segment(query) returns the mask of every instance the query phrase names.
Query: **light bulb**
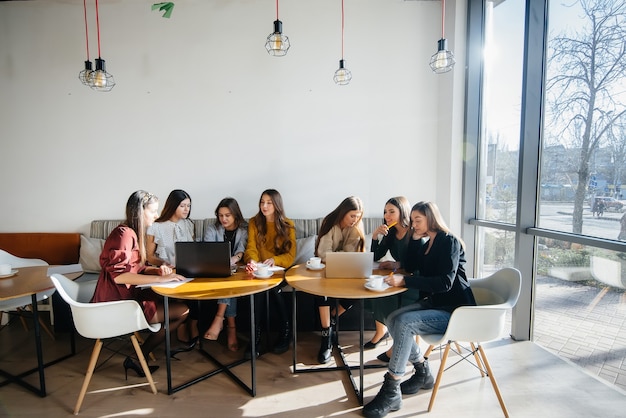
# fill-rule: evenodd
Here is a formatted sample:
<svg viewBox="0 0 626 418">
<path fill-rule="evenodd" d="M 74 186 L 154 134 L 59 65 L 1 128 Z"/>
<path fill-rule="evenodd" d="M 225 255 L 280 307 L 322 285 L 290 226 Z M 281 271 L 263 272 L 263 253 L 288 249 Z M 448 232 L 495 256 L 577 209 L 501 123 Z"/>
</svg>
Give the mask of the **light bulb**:
<svg viewBox="0 0 626 418">
<path fill-rule="evenodd" d="M 105 72 L 101 70 L 97 70 L 92 73 L 90 79 L 91 77 L 91 85 L 95 87 L 100 88 L 106 87 L 107 83 L 106 73 Z"/>
<path fill-rule="evenodd" d="M 434 62 L 434 66 L 439 69 L 447 67 L 448 65 L 447 51 L 438 51 Z"/>
<path fill-rule="evenodd" d="M 282 40 L 279 34 L 275 34 L 274 37 L 272 44 L 272 49 L 277 51 L 281 50 L 282 44 Z"/>
</svg>

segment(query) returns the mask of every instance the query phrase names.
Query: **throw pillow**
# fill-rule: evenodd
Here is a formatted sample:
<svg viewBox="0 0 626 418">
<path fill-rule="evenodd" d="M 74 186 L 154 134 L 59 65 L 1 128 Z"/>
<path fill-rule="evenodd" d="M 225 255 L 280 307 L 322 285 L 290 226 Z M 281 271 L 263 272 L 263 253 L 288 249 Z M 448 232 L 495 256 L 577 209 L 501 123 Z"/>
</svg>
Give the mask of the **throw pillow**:
<svg viewBox="0 0 626 418">
<path fill-rule="evenodd" d="M 305 263 L 310 258 L 314 256 L 315 246 L 315 242 L 318 235 L 308 236 L 310 237 L 301 238 L 296 240 L 297 246 L 297 251 L 295 260 L 293 264 L 301 264 Z"/>
<path fill-rule="evenodd" d="M 82 266 L 84 271 L 88 273 L 99 273 L 101 270 L 99 259 L 102 251 L 105 239 L 91 238 L 81 235 L 81 244 L 80 249 L 79 262 Z"/>
</svg>

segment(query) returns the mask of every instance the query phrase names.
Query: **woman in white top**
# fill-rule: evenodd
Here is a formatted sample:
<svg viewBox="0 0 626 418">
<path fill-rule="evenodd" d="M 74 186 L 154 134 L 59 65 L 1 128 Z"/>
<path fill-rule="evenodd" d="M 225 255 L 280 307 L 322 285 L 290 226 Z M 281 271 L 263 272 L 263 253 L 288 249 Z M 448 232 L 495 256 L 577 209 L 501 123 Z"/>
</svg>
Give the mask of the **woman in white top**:
<svg viewBox="0 0 626 418">
<path fill-rule="evenodd" d="M 242 260 L 248 240 L 248 234 L 247 225 L 237 202 L 234 198 L 229 197 L 222 199 L 215 210 L 216 220 L 214 224 L 209 225 L 205 233 L 204 238 L 204 242 L 222 242 L 226 241 L 230 242 L 231 252 L 231 266 L 235 266 Z M 219 334 L 223 328 L 224 317 L 226 318 L 228 334 L 228 348 L 232 351 L 238 351 L 239 347 L 236 332 L 236 326 L 237 298 L 226 298 L 217 300 L 217 311 L 211 325 L 204 334 L 204 338 L 210 340 L 217 340 Z"/>
<path fill-rule="evenodd" d="M 175 247 L 174 243 L 180 241 L 194 241 L 194 223 L 189 219 L 191 208 L 191 199 L 188 193 L 179 189 L 171 191 L 166 201 L 160 216 L 147 230 L 147 260 L 152 265 L 159 266 L 164 264 L 174 268 L 175 265 Z"/>
<path fill-rule="evenodd" d="M 324 262 L 328 252 L 363 252 L 365 248 L 365 240 L 362 222 L 363 210 L 363 205 L 360 198 L 352 196 L 343 200 L 336 209 L 331 212 L 323 219 L 318 235 L 315 252 Z M 316 303 L 319 310 L 322 337 L 320 349 L 318 356 L 318 363 L 325 364 L 330 358 L 332 350 L 332 327 L 329 297 L 316 297 Z M 337 317 L 351 307 L 350 300 L 340 300 Z"/>
<path fill-rule="evenodd" d="M 191 203 L 191 196 L 183 190 L 177 189 L 170 192 L 160 216 L 146 231 L 146 257 L 149 264 L 157 266 L 165 265 L 171 267 L 175 267 L 175 242 L 182 241 L 195 241 L 194 224 L 190 219 Z M 197 321 L 198 317 L 197 303 L 188 303 L 189 309 L 188 323 L 179 326 L 177 334 L 179 341 L 188 344 L 189 350 L 193 348 L 198 339 Z"/>
</svg>

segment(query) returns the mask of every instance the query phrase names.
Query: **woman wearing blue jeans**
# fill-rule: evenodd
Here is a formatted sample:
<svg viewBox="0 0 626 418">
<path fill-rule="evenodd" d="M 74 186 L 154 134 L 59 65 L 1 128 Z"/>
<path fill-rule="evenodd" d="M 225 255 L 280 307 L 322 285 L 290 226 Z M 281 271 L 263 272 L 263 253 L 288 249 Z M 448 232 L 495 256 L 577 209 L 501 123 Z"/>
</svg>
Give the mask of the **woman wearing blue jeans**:
<svg viewBox="0 0 626 418">
<path fill-rule="evenodd" d="M 385 279 L 388 284 L 394 286 L 403 286 L 420 291 L 420 298 L 417 303 L 403 307 L 391 313 L 385 321 L 395 343 L 383 384 L 379 392 L 371 402 L 364 406 L 363 415 L 369 418 L 385 417 L 389 412 L 399 410 L 402 405 L 402 394 L 415 394 L 421 389 L 432 389 L 434 382 L 428 364 L 415 340 L 415 335 L 430 334 L 443 334 L 447 328 L 451 313 L 459 306 L 476 304 L 464 270 L 465 258 L 463 242 L 451 234 L 442 218 L 437 206 L 431 202 L 420 202 L 413 206 L 411 213 L 412 237 L 407 250 L 404 266 L 409 275 L 394 275 Z M 414 365 L 414 373 L 411 378 L 401 383 L 408 360 Z"/>
</svg>

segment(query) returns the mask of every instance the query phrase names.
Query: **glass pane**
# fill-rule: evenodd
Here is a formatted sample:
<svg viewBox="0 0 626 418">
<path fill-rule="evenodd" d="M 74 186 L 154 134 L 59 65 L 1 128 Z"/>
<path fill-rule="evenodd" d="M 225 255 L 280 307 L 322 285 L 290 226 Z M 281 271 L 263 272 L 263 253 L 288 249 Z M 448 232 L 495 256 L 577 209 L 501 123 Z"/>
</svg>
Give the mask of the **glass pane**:
<svg viewBox="0 0 626 418">
<path fill-rule="evenodd" d="M 626 208 L 621 186 L 626 178 L 626 121 L 623 114 L 626 109 L 626 71 L 622 56 L 623 41 L 626 37 L 626 23 L 623 0 L 578 2 L 550 2 L 549 21 L 549 36 L 546 55 L 547 61 L 544 128 L 542 140 L 541 178 L 539 212 L 539 227 L 609 239 L 618 239 L 622 214 Z"/>
<path fill-rule="evenodd" d="M 524 21 L 518 17 L 524 15 L 524 0 L 509 0 L 505 1 L 488 1 L 485 32 L 483 100 L 480 147 L 480 158 L 478 218 L 515 224 L 518 169 L 518 156 L 520 136 L 520 119 L 522 80 L 524 31 Z"/>
<path fill-rule="evenodd" d="M 477 242 L 476 247 L 481 249 L 477 255 L 477 277 L 484 277 L 504 267 L 510 267 L 514 265 L 515 247 L 515 232 L 483 227 L 477 227 Z"/>
<path fill-rule="evenodd" d="M 536 269 L 534 332 L 533 340 L 550 351 L 569 360 L 604 380 L 626 390 L 626 382 L 619 381 L 617 372 L 626 362 L 626 292 L 626 254 L 555 240 L 538 238 L 538 258 Z"/>
</svg>

